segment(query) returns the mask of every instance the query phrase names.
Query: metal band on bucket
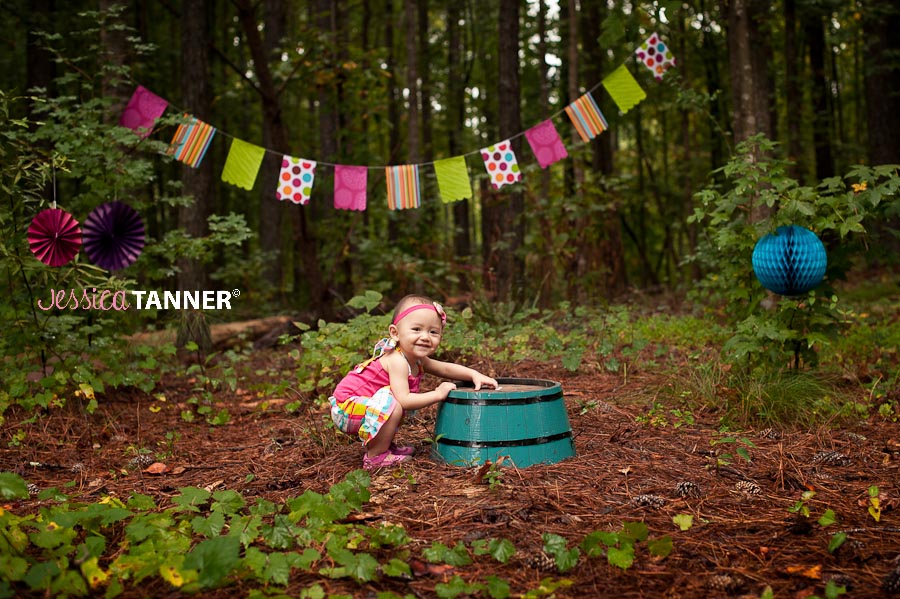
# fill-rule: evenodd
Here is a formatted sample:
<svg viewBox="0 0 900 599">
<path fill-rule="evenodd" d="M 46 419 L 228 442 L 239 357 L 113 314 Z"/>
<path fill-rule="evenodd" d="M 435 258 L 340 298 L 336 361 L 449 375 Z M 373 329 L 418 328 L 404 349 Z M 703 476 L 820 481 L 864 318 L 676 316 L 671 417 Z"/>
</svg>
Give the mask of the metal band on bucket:
<svg viewBox="0 0 900 599">
<path fill-rule="evenodd" d="M 533 445 L 539 445 L 556 441 L 563 439 L 572 437 L 571 431 L 560 433 L 544 437 L 516 440 L 482 441 L 470 441 L 442 438 L 437 440 L 438 444 L 472 448 L 476 449 L 483 448 L 510 447 L 519 447 Z"/>
</svg>

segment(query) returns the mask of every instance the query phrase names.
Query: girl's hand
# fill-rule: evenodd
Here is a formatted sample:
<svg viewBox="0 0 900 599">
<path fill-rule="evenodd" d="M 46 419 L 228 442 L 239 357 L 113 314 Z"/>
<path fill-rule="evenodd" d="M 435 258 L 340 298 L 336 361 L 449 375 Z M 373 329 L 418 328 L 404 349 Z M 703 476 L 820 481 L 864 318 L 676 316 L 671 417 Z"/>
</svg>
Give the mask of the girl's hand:
<svg viewBox="0 0 900 599">
<path fill-rule="evenodd" d="M 474 385 L 475 391 L 480 390 L 483 386 L 487 386 L 495 389 L 499 388 L 499 385 L 495 379 L 486 376 L 476 371 L 472 377 L 472 381 Z"/>
<path fill-rule="evenodd" d="M 441 401 L 445 400 L 448 396 L 450 391 L 454 390 L 458 387 L 454 383 L 445 381 L 440 384 L 435 390 Z"/>
</svg>

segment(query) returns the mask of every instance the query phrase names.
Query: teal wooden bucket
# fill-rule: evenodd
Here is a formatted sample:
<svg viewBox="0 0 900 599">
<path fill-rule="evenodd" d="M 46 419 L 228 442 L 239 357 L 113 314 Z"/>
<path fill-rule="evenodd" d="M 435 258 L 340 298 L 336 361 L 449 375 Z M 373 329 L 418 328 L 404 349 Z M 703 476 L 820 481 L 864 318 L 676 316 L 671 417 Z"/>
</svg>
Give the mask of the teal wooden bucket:
<svg viewBox="0 0 900 599">
<path fill-rule="evenodd" d="M 435 426 L 435 451 L 440 458 L 451 464 L 462 466 L 481 464 L 488 460 L 494 461 L 507 455 L 518 468 L 543 463 L 555 463 L 576 454 L 560 383 L 542 379 L 499 378 L 500 389 L 482 389 L 477 391 L 470 385 L 466 387 L 461 384 L 440 405 Z"/>
</svg>

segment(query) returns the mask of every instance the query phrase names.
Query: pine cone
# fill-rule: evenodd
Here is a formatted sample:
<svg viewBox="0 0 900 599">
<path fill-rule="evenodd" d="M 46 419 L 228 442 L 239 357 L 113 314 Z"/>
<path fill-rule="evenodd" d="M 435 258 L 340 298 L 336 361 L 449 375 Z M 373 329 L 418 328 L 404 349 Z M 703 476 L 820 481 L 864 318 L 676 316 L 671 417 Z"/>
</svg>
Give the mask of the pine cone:
<svg viewBox="0 0 900 599">
<path fill-rule="evenodd" d="M 155 462 L 155 460 L 152 456 L 145 454 L 141 454 L 129 460 L 127 467 L 129 469 L 142 469 L 146 468 Z"/>
<path fill-rule="evenodd" d="M 718 574 L 710 577 L 707 582 L 709 587 L 716 590 L 732 593 L 739 591 L 745 585 L 743 580 L 740 576 L 725 574 Z"/>
<path fill-rule="evenodd" d="M 85 467 L 83 463 L 81 462 L 77 462 L 70 467 L 70 472 L 75 473 L 79 473 L 84 471 Z"/>
<path fill-rule="evenodd" d="M 772 428 L 767 428 L 758 432 L 757 435 L 762 438 L 777 439 L 781 438 L 781 432 L 777 431 Z"/>
<path fill-rule="evenodd" d="M 547 555 L 543 552 L 539 552 L 526 558 L 525 562 L 527 566 L 533 569 L 549 572 L 557 570 L 557 565 L 555 559 Z"/>
<path fill-rule="evenodd" d="M 762 491 L 759 485 L 753 481 L 743 480 L 737 482 L 734 487 L 736 491 L 748 495 L 753 495 L 760 494 Z"/>
<path fill-rule="evenodd" d="M 28 483 L 27 488 L 29 495 L 33 497 L 38 495 L 41 491 L 40 487 L 33 483 Z"/>
<path fill-rule="evenodd" d="M 662 508 L 666 502 L 664 498 L 656 495 L 648 494 L 640 494 L 642 495 L 637 495 L 632 498 L 632 502 L 637 505 L 643 507 L 649 507 L 655 509 Z"/>
<path fill-rule="evenodd" d="M 701 488 L 698 484 L 691 481 L 681 481 L 676 484 L 674 491 L 676 496 L 684 498 L 691 497 L 700 497 L 702 493 Z"/>
<path fill-rule="evenodd" d="M 851 590 L 853 587 L 853 579 L 849 576 L 845 574 L 841 573 L 835 573 L 827 578 L 826 582 L 831 581 L 836 585 L 845 587 L 847 591 Z"/>
<path fill-rule="evenodd" d="M 841 453 L 834 451 L 823 451 L 815 454 L 812 459 L 812 464 L 835 466 L 847 466 L 851 464 L 852 460 L 847 456 Z"/>
</svg>

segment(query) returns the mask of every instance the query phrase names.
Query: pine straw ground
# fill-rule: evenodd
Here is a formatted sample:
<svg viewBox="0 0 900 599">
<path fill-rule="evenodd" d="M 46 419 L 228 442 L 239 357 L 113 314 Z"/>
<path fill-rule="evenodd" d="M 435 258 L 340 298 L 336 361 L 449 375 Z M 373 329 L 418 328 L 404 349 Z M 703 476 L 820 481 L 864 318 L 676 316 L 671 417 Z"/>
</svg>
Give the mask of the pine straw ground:
<svg viewBox="0 0 900 599">
<path fill-rule="evenodd" d="M 776 598 L 822 596 L 828 579 L 846 587 L 848 597 L 885 597 L 884 579 L 900 575 L 900 436 L 896 424 L 876 418 L 847 427 L 824 427 L 815 431 L 741 431 L 754 445 L 751 464 L 736 456 L 727 467 L 714 469 L 715 453 L 734 450 L 710 442 L 721 438 L 714 413 L 694 413 L 696 423 L 680 427 L 640 424 L 635 417 L 646 415 L 657 392 L 668 381 L 656 372 L 630 373 L 626 381 L 620 375 L 567 371 L 553 363 L 483 364 L 473 365 L 496 376 L 552 379 L 562 383 L 578 456 L 556 464 L 519 469 L 505 467 L 499 486 L 478 479 L 477 470 L 447 465 L 430 458 L 427 439 L 433 435 L 434 409 L 424 410 L 400 432 L 400 441 L 417 445 L 419 454 L 403 471 L 381 471 L 372 477 L 371 500 L 356 517 L 374 525 L 380 521 L 403 525 L 411 538 L 411 580 L 386 578 L 365 585 L 294 571 L 288 591 L 292 596 L 316 582 L 329 592 L 374 598 L 379 590 L 434 598 L 435 585 L 457 575 L 476 583 L 493 574 L 510 581 L 513 597 L 539 587 L 543 577 L 569 578 L 574 584 L 556 592 L 556 597 L 758 597 L 770 585 Z M 162 508 L 184 486 L 237 490 L 250 500 L 259 495 L 275 502 L 299 495 L 307 488 L 322 493 L 361 465 L 361 449 L 325 426 L 325 409 L 288 415 L 281 407 L 293 398 L 259 398 L 251 389 L 260 375 L 248 374 L 235 393 L 219 393 L 217 399 L 233 415 L 229 424 L 212 427 L 201 420 L 188 424 L 180 417 L 192 383 L 183 377 L 164 384 L 165 404 L 139 392 L 106 395 L 92 416 L 71 405 L 31 424 L 22 424 L 25 415 L 9 412 L 0 433 L 0 469 L 15 471 L 42 489 L 76 482 L 64 491 L 80 501 L 95 501 L 109 493 L 125 499 L 134 491 L 152 495 Z M 666 559 L 654 559 L 641 544 L 632 568 L 623 570 L 607 563 L 606 557 L 581 557 L 574 569 L 562 574 L 540 558 L 543 533 L 556 533 L 576 545 L 592 530 L 619 531 L 629 521 L 644 521 L 653 537 L 672 535 L 674 550 Z M 506 565 L 488 556 L 475 556 L 472 565 L 456 568 L 426 566 L 421 552 L 437 540 L 447 545 L 494 537 L 507 538 L 517 550 Z M 155 476 L 136 469 L 121 474 L 140 447 L 163 455 L 172 472 Z M 152 577 L 124 596 L 178 596 L 166 582 Z M 282 349 L 255 353 L 255 367 L 291 369 Z M 882 489 L 882 517 L 878 523 L 867 513 L 867 489 L 873 484 Z M 788 512 L 806 489 L 815 490 L 809 519 Z M 251 583 L 237 582 L 229 587 L 202 594 L 208 597 L 244 597 Z M 677 514 L 693 514 L 694 527 L 682 532 L 672 521 Z M 834 554 L 828 552 L 830 536 L 842 530 L 849 538 Z M 839 522 L 824 529 L 815 522 L 826 509 L 834 510 Z M 18 514 L 37 509 L 41 503 L 36 498 L 11 505 Z M 695 483 L 697 496 L 679 497 L 678 483 Z M 20 428 L 29 434 L 21 447 L 7 445 Z"/>
</svg>

